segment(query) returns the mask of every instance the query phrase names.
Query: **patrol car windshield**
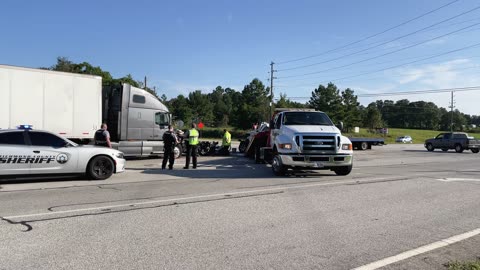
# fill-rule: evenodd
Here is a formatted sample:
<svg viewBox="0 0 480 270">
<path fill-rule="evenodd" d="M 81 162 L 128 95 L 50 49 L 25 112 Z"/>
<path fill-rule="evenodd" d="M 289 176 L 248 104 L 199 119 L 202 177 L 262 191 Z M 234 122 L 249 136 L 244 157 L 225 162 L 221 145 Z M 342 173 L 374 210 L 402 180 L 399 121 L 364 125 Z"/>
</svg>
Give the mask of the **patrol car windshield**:
<svg viewBox="0 0 480 270">
<path fill-rule="evenodd" d="M 325 113 L 317 112 L 288 112 L 284 114 L 284 125 L 322 125 L 333 126 L 332 122 Z"/>
</svg>

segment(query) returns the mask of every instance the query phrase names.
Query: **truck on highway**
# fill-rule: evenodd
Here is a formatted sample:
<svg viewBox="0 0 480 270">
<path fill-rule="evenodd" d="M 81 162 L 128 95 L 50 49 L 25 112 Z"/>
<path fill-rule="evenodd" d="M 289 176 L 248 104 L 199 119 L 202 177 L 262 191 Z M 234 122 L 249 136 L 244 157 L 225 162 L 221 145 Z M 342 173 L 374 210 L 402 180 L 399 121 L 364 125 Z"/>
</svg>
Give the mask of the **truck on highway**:
<svg viewBox="0 0 480 270">
<path fill-rule="evenodd" d="M 271 164 L 274 175 L 284 175 L 290 170 L 299 170 L 303 169 L 314 170 L 329 170 L 333 171 L 338 175 L 348 175 L 351 171 L 353 167 L 353 149 L 352 142 L 346 137 L 342 135 L 339 128 L 335 126 L 328 116 L 323 112 L 307 109 L 281 109 L 276 109 L 268 130 L 256 134 L 255 138 L 246 151 L 247 154 L 253 152 L 256 161 L 265 161 Z M 253 150 L 249 149 L 253 146 Z"/>
<path fill-rule="evenodd" d="M 433 151 L 436 149 L 440 149 L 445 152 L 451 149 L 455 149 L 456 153 L 461 153 L 465 150 L 470 150 L 474 153 L 478 153 L 480 149 L 480 140 L 477 140 L 470 136 L 466 133 L 460 132 L 451 132 L 447 133 L 441 133 L 434 138 L 426 140 L 424 146 L 429 151 Z"/>
<path fill-rule="evenodd" d="M 107 123 L 110 132 L 113 147 L 121 151 L 127 156 L 147 156 L 163 154 L 163 147 L 162 136 L 171 122 L 171 115 L 166 106 L 148 92 L 125 83 L 121 84 L 102 87 L 102 78 L 98 76 L 86 75 L 4 65 L 0 65 L 0 129 L 11 129 L 24 124 L 32 125 L 36 129 L 46 130 L 79 143 L 88 143 L 93 141 L 95 132 L 99 129 L 102 122 Z"/>
</svg>

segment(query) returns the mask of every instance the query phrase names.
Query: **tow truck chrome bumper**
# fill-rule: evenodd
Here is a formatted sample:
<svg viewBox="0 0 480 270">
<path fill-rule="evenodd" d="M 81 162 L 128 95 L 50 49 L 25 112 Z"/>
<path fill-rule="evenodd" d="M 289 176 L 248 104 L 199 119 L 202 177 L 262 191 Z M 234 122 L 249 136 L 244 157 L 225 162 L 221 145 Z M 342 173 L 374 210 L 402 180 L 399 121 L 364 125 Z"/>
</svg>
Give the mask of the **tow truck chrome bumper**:
<svg viewBox="0 0 480 270">
<path fill-rule="evenodd" d="M 320 169 L 324 168 L 326 169 L 335 167 L 348 166 L 352 165 L 353 160 L 353 156 L 350 154 L 343 154 L 321 155 L 282 155 L 281 153 L 282 164 L 286 166 L 293 167 L 299 167 L 316 169 Z"/>
</svg>

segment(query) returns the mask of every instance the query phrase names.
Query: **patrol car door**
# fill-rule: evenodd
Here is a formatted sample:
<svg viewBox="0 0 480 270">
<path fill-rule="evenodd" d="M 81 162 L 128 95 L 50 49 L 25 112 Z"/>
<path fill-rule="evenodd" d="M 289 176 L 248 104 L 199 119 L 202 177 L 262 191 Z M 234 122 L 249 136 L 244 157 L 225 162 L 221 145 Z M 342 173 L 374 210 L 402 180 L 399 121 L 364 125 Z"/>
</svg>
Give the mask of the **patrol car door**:
<svg viewBox="0 0 480 270">
<path fill-rule="evenodd" d="M 70 173 L 77 173 L 78 159 L 78 149 L 60 137 L 50 133 L 37 131 L 29 131 L 28 136 L 31 144 L 30 148 L 35 156 L 35 162 L 31 166 L 31 174 Z"/>
<path fill-rule="evenodd" d="M 24 136 L 24 130 L 20 131 L 12 131 L 4 132 L 0 133 L 0 175 L 26 175 L 30 173 L 30 162 L 33 157 L 31 152 L 29 148 L 26 144 Z"/>
</svg>

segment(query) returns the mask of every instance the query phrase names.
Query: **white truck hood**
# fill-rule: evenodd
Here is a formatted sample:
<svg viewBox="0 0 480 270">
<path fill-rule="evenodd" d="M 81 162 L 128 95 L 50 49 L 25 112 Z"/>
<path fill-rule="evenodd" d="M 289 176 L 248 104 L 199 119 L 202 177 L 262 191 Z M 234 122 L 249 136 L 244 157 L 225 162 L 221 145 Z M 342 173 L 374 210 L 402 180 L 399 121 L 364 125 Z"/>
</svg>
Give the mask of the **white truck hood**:
<svg viewBox="0 0 480 270">
<path fill-rule="evenodd" d="M 340 134 L 340 132 L 337 127 L 333 126 L 324 126 L 314 125 L 316 126 L 310 125 L 290 125 L 288 126 L 283 126 L 284 129 L 287 129 L 291 131 L 291 133 L 335 133 Z"/>
</svg>

